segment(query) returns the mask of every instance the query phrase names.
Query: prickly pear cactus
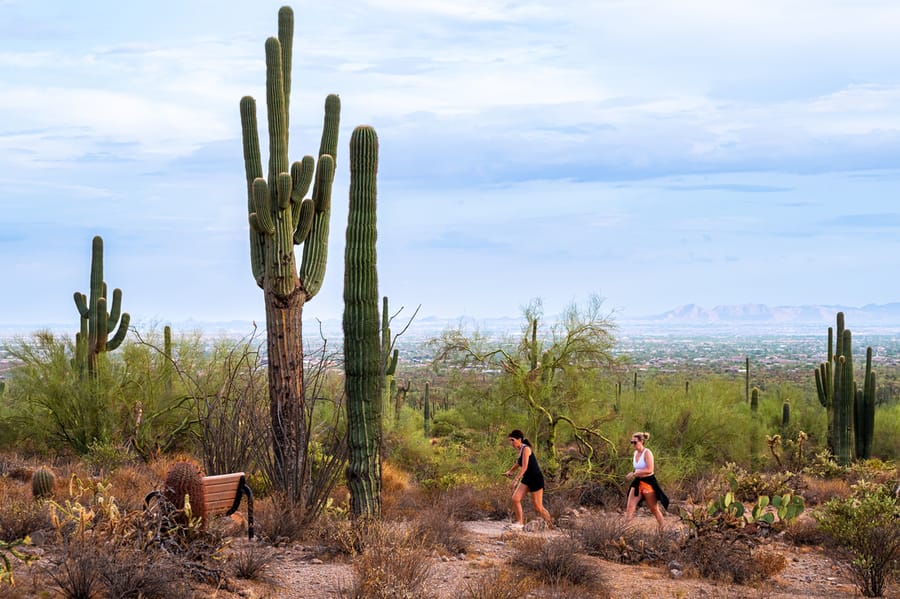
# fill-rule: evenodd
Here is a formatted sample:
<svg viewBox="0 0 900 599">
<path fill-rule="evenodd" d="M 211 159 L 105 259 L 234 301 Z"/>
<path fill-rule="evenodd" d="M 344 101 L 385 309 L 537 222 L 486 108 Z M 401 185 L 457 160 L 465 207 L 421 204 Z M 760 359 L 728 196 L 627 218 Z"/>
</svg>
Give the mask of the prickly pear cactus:
<svg viewBox="0 0 900 599">
<path fill-rule="evenodd" d="M 202 481 L 203 475 L 202 471 L 194 464 L 185 461 L 172 464 L 167 472 L 163 491 L 164 497 L 179 510 L 183 510 L 185 506 L 185 495 L 188 495 L 192 513 L 194 517 L 199 517 L 205 525 L 207 518 L 205 507 L 205 495 Z"/>
<path fill-rule="evenodd" d="M 42 467 L 35 471 L 32 477 L 32 494 L 37 499 L 46 498 L 53 495 L 55 484 L 55 476 L 50 469 Z"/>
</svg>

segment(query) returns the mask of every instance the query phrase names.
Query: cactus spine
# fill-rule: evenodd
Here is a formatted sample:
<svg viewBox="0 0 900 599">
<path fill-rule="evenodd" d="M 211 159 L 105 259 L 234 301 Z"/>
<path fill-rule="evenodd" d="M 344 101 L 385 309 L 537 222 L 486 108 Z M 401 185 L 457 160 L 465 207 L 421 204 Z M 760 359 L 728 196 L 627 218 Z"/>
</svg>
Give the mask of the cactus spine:
<svg viewBox="0 0 900 599">
<path fill-rule="evenodd" d="M 381 479 L 380 462 L 382 383 L 383 371 L 382 354 L 384 329 L 379 325 L 376 244 L 376 216 L 378 149 L 377 135 L 372 127 L 360 126 L 353 131 L 350 143 L 350 200 L 345 253 L 343 330 L 349 439 L 349 461 L 347 472 L 351 511 L 355 517 L 376 518 L 380 516 L 380 495 Z"/>
<path fill-rule="evenodd" d="M 42 467 L 35 471 L 32 476 L 32 493 L 34 498 L 39 499 L 47 498 L 53 495 L 55 484 L 55 477 L 53 473 L 50 469 Z"/>
<path fill-rule="evenodd" d="M 176 462 L 169 467 L 165 478 L 163 496 L 179 510 L 185 510 L 185 496 L 188 496 L 191 512 L 194 517 L 200 517 L 204 526 L 207 519 L 205 508 L 205 493 L 202 481 L 203 473 L 196 465 L 189 462 Z M 182 524 L 187 524 L 183 520 Z"/>
<path fill-rule="evenodd" d="M 383 296 L 383 302 L 381 324 L 381 357 L 384 362 L 383 367 L 383 373 L 381 385 L 381 403 L 379 411 L 379 423 L 381 420 L 385 406 L 391 406 L 391 399 L 394 395 L 396 391 L 396 383 L 394 379 L 399 358 L 399 352 L 396 348 L 392 350 L 392 336 L 390 326 L 389 301 L 387 296 Z"/>
<path fill-rule="evenodd" d="M 122 290 L 114 289 L 110 309 L 107 313 L 108 300 L 106 283 L 103 279 L 103 239 L 99 236 L 94 236 L 92 243 L 92 253 L 89 297 L 79 292 L 74 292 L 74 300 L 80 316 L 80 332 L 76 334 L 75 365 L 80 368 L 87 367 L 87 372 L 92 375 L 96 373 L 100 354 L 117 348 L 125 338 L 130 321 L 130 314 L 121 312 Z M 110 339 L 109 334 L 118 324 L 118 328 Z"/>
<path fill-rule="evenodd" d="M 266 311 L 269 388 L 275 470 L 275 485 L 292 499 L 302 499 L 307 473 L 308 429 L 306 422 L 303 363 L 302 312 L 304 304 L 317 294 L 323 282 L 327 255 L 332 185 L 336 163 L 340 108 L 339 96 L 329 95 L 325 102 L 325 115 L 317 162 L 311 155 L 289 165 L 288 142 L 293 30 L 293 10 L 283 6 L 278 12 L 278 38 L 271 37 L 265 42 L 266 65 L 266 98 L 269 140 L 268 178 L 263 175 L 255 101 L 250 95 L 240 99 L 240 109 L 248 204 L 251 268 L 254 279 L 263 292 Z M 302 260 L 298 269 L 293 246 L 303 244 Z M 312 197 L 303 199 L 312 182 Z"/>
</svg>

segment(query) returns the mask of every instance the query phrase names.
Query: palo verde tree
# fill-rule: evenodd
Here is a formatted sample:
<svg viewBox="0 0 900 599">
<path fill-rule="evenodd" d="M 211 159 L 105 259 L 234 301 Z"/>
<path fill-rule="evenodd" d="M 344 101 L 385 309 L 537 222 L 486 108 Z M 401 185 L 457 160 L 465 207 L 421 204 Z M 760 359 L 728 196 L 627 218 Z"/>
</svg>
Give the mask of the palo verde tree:
<svg viewBox="0 0 900 599">
<path fill-rule="evenodd" d="M 252 276 L 263 292 L 266 311 L 269 391 L 276 479 L 273 483 L 295 500 L 302 499 L 305 478 L 308 474 L 307 454 L 310 435 L 306 410 L 303 363 L 302 308 L 320 289 L 325 273 L 330 214 L 331 193 L 336 161 L 340 106 L 338 95 L 326 97 L 324 122 L 317 162 L 311 155 L 289 165 L 288 142 L 293 30 L 293 11 L 284 6 L 278 12 L 278 37 L 266 39 L 266 98 L 269 139 L 268 173 L 264 178 L 260 151 L 255 100 L 248 95 L 240 100 L 240 108 L 248 200 Z M 302 260 L 298 268 L 293 246 L 303 244 Z M 311 182 L 313 186 L 311 198 L 305 198 Z"/>
<path fill-rule="evenodd" d="M 569 305 L 545 335 L 539 335 L 543 317 L 541 300 L 534 300 L 524 311 L 525 322 L 517 346 L 496 344 L 478 335 L 468 336 L 459 329 L 445 331 L 436 342 L 436 364 L 448 362 L 471 366 L 476 365 L 500 370 L 499 386 L 505 390 L 508 399 L 522 402 L 538 427 L 534 438 L 543 450 L 542 460 L 551 470 L 556 464 L 557 437 L 559 427 L 563 422 L 570 426 L 574 437 L 584 453 L 589 469 L 594 451 L 591 437 L 602 440 L 615 453 L 615 445 L 599 433 L 595 422 L 587 424 L 576 421 L 579 405 L 588 401 L 582 390 L 584 380 L 612 367 L 616 361 L 610 352 L 614 344 L 614 322 L 602 310 L 602 299 L 593 295 L 583 310 L 574 303 Z"/>
</svg>

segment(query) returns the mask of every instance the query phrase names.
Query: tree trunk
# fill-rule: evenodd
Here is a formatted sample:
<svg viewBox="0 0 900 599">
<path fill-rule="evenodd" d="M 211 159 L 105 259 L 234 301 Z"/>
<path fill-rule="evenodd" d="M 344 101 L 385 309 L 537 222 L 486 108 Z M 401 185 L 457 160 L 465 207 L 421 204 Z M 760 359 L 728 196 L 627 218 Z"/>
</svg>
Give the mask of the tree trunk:
<svg viewBox="0 0 900 599">
<path fill-rule="evenodd" d="M 308 475 L 306 462 L 308 438 L 305 407 L 304 386 L 302 324 L 302 311 L 305 301 L 304 293 L 299 289 L 285 300 L 267 289 L 265 295 L 267 325 L 268 377 L 271 416 L 273 431 L 273 449 L 275 464 L 275 487 L 285 491 L 292 500 L 302 500 L 306 487 L 304 483 Z"/>
</svg>

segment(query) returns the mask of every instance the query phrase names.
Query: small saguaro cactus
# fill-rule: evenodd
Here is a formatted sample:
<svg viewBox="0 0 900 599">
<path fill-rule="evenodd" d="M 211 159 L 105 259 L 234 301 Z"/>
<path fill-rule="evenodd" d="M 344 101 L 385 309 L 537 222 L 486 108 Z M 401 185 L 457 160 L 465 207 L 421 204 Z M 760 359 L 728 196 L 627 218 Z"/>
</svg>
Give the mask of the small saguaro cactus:
<svg viewBox="0 0 900 599">
<path fill-rule="evenodd" d="M 97 361 L 101 353 L 114 350 L 120 345 L 126 336 L 130 320 L 130 314 L 121 312 L 122 290 L 114 289 L 110 309 L 107 313 L 108 298 L 106 283 L 103 279 L 103 239 L 99 236 L 94 236 L 92 243 L 92 253 L 89 297 L 77 291 L 74 294 L 74 300 L 80 316 L 81 328 L 76 337 L 75 364 L 80 367 L 86 366 L 89 374 L 95 374 L 97 367 Z M 119 327 L 110 339 L 109 334 L 118 323 Z"/>
<path fill-rule="evenodd" d="M 790 423 L 790 404 L 786 401 L 784 401 L 782 409 L 782 429 L 785 430 L 789 427 Z"/>
<path fill-rule="evenodd" d="M 758 411 L 759 397 L 759 390 L 756 386 L 751 390 L 750 403 L 751 411 L 755 413 Z"/>
<path fill-rule="evenodd" d="M 424 419 L 424 431 L 425 437 L 429 437 L 430 433 L 432 414 L 430 398 L 430 383 L 426 381 L 424 387 L 423 399 Z"/>
<path fill-rule="evenodd" d="M 49 468 L 43 467 L 36 470 L 32 476 L 32 493 L 34 498 L 41 499 L 52 496 L 55 485 L 55 476 Z"/>
<path fill-rule="evenodd" d="M 864 383 L 862 389 L 857 389 L 854 401 L 854 431 L 855 451 L 857 459 L 870 459 L 874 435 L 875 405 L 876 401 L 875 394 L 875 373 L 872 369 L 872 360 L 873 350 L 869 346 L 866 353 L 866 362 Z"/>
<path fill-rule="evenodd" d="M 168 470 L 165 478 L 163 496 L 179 510 L 183 510 L 185 506 L 185 496 L 188 496 L 191 510 L 194 517 L 199 517 L 205 526 L 206 521 L 205 504 L 205 494 L 202 480 L 203 474 L 199 467 L 191 462 L 182 461 L 173 463 Z"/>
<path fill-rule="evenodd" d="M 385 406 L 391 406 L 391 400 L 396 390 L 396 384 L 394 380 L 399 358 L 399 350 L 395 349 L 392 350 L 392 335 L 390 327 L 389 301 L 387 296 L 383 296 L 383 300 L 381 324 L 381 358 L 383 362 L 383 373 L 381 385 L 381 413 L 380 418 L 383 417 L 383 411 Z"/>
<path fill-rule="evenodd" d="M 748 403 L 750 402 L 750 359 L 748 355 L 745 359 L 745 396 Z"/>
</svg>

